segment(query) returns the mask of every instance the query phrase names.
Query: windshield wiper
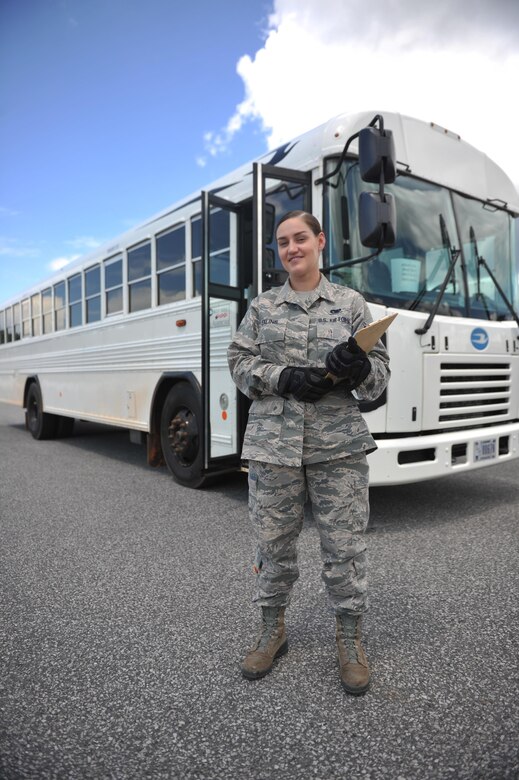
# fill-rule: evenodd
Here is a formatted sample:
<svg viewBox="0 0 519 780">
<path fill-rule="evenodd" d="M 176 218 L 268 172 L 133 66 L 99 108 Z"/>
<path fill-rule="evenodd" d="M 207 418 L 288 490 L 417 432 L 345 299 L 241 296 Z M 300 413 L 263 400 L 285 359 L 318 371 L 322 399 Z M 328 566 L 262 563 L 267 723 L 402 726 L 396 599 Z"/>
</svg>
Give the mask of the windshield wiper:
<svg viewBox="0 0 519 780">
<path fill-rule="evenodd" d="M 449 267 L 442 283 L 431 312 L 423 327 L 415 329 L 415 334 L 422 335 L 428 332 L 438 311 L 441 302 L 448 284 L 454 271 L 456 263 L 461 253 L 461 250 L 451 246 L 450 239 L 443 215 L 439 215 L 440 226 L 443 244 L 449 253 L 450 259 Z"/>
<path fill-rule="evenodd" d="M 480 266 L 484 267 L 494 284 L 496 288 L 512 316 L 519 326 L 519 317 L 505 293 L 502 289 L 484 257 L 479 255 L 475 232 L 472 226 L 470 226 L 469 234 L 471 243 L 474 249 L 477 266 L 477 297 L 483 300 L 488 319 L 490 319 L 484 295 L 481 293 L 480 282 Z"/>
<path fill-rule="evenodd" d="M 491 320 L 491 315 L 487 303 L 487 296 L 481 293 L 481 278 L 479 258 L 477 243 L 474 230 L 472 226 L 470 226 L 469 233 L 471 245 L 473 250 L 476 263 L 476 269 L 477 291 L 475 298 L 481 301 L 482 303 L 488 320 Z"/>
</svg>

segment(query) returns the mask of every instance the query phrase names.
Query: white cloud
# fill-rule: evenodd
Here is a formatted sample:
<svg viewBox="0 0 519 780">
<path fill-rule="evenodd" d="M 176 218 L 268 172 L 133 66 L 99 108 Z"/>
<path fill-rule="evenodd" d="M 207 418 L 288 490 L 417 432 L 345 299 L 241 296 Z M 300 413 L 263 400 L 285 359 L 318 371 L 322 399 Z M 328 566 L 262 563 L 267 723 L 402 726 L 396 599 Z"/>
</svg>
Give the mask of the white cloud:
<svg viewBox="0 0 519 780">
<path fill-rule="evenodd" d="M 272 148 L 344 111 L 351 112 L 368 109 L 397 111 L 445 126 L 484 151 L 504 168 L 515 182 L 519 184 L 519 151 L 513 119 L 516 110 L 513 89 L 519 70 L 519 4 L 514 0 L 471 0 L 470 11 L 464 3 L 457 6 L 450 0 L 421 3 L 414 0 L 306 0 L 276 0 L 264 46 L 251 57 L 245 54 L 238 63 L 237 70 L 244 83 L 245 96 L 222 132 L 207 134 L 206 147 L 211 155 L 223 152 L 246 121 L 258 121 L 267 136 L 267 144 Z"/>
<path fill-rule="evenodd" d="M 368 3 L 361 0 L 274 0 L 274 12 L 270 19 L 271 27 L 278 27 L 292 15 L 297 21 L 299 26 L 332 45 L 361 40 L 375 49 L 380 45 L 388 44 L 398 50 L 429 47 L 436 49 L 451 46 L 482 45 L 487 51 L 490 47 L 497 53 L 504 47 L 516 47 L 519 39 L 519 5 L 516 0 L 470 0 L 470 4 L 448 0 L 436 0 L 429 2 L 422 0 L 372 0 Z"/>
<path fill-rule="evenodd" d="M 253 109 L 248 100 L 245 100 L 238 105 L 234 113 L 228 121 L 226 126 L 219 132 L 209 131 L 205 133 L 203 138 L 206 151 L 210 157 L 214 157 L 227 151 L 232 140 L 236 133 L 241 130 L 245 122 L 249 120 L 253 114 Z M 199 157 L 196 162 L 200 167 L 204 167 L 207 161 L 207 157 Z M 239 73 L 241 60 L 240 60 L 237 67 Z"/>
<path fill-rule="evenodd" d="M 68 265 L 80 257 L 79 253 L 71 256 L 64 256 L 58 257 L 48 263 L 48 267 L 52 272 L 56 272 L 60 270 Z"/>
</svg>

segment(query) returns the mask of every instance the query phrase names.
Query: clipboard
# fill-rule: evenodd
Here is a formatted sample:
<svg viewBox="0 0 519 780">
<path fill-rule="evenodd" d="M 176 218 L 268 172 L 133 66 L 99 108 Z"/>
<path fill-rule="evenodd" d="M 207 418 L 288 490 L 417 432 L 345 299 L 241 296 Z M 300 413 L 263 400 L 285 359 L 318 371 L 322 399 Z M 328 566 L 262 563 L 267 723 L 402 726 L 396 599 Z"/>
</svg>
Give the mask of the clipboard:
<svg viewBox="0 0 519 780">
<path fill-rule="evenodd" d="M 396 317 L 397 313 L 385 316 L 360 329 L 353 335 L 358 345 L 364 352 L 369 353 L 373 348 L 392 322 Z M 327 373 L 325 378 L 332 379 L 335 384 L 342 380 L 329 373 Z"/>
<path fill-rule="evenodd" d="M 354 335 L 354 337 L 359 347 L 367 353 L 373 348 L 392 322 L 396 317 L 398 313 L 393 313 L 393 314 L 385 316 L 358 330 Z"/>
</svg>

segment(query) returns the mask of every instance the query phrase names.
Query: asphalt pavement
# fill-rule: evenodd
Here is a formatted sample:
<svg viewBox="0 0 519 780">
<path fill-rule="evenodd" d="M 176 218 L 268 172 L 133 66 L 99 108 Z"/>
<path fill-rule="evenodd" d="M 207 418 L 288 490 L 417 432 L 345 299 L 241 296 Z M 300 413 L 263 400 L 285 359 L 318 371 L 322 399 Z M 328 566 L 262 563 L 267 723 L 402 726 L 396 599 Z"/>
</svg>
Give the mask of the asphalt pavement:
<svg viewBox="0 0 519 780">
<path fill-rule="evenodd" d="M 257 614 L 250 602 L 252 554 L 245 475 L 230 476 L 206 490 L 194 491 L 176 485 L 165 470 L 148 468 L 143 448 L 129 443 L 127 432 L 81 423 L 72 438 L 38 443 L 24 430 L 22 410 L 0 405 L 0 780 L 42 779 L 117 780 L 259 780 L 340 779 L 401 780 L 516 780 L 519 776 L 518 593 L 519 462 L 415 485 L 372 489 L 369 532 L 371 609 L 365 620 L 365 645 L 372 667 L 372 688 L 363 698 L 347 696 L 339 684 L 333 622 L 321 581 L 318 535 L 309 517 L 299 543 L 301 574 L 286 618 L 290 650 L 263 681 L 242 680 L 238 662 L 256 633 Z"/>
</svg>

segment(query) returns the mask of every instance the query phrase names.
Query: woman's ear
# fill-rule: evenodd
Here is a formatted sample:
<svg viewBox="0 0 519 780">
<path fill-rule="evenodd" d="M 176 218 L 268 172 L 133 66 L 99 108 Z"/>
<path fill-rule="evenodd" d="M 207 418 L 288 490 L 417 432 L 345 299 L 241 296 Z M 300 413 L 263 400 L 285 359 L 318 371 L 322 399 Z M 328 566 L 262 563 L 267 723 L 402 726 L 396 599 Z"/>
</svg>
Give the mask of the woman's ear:
<svg viewBox="0 0 519 780">
<path fill-rule="evenodd" d="M 323 232 L 320 232 L 318 236 L 318 243 L 319 251 L 323 250 L 326 244 L 326 238 Z"/>
</svg>

